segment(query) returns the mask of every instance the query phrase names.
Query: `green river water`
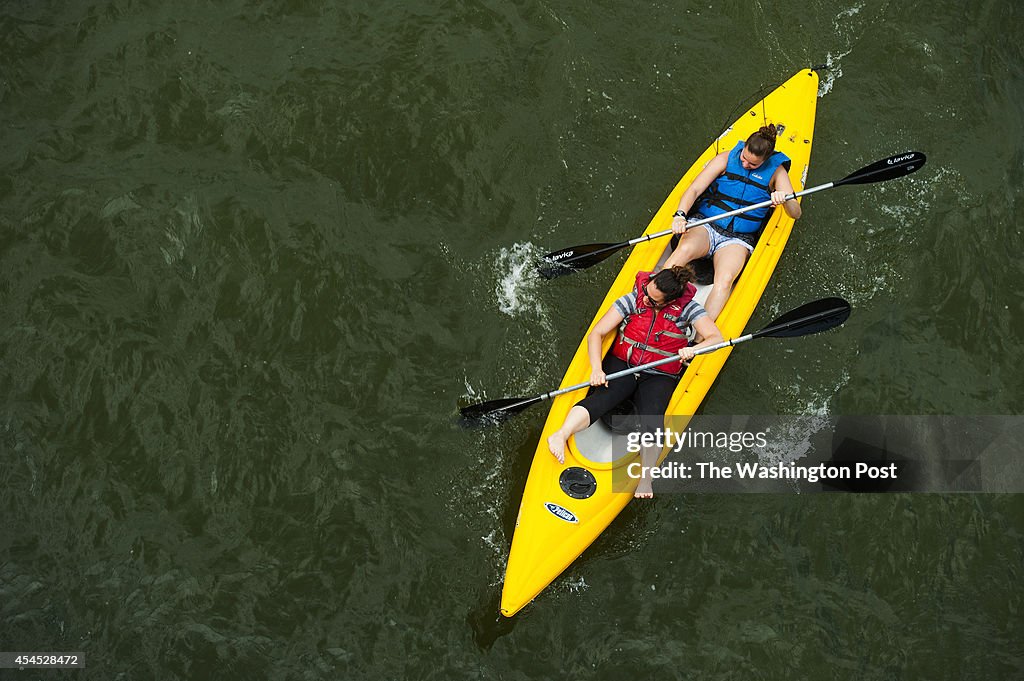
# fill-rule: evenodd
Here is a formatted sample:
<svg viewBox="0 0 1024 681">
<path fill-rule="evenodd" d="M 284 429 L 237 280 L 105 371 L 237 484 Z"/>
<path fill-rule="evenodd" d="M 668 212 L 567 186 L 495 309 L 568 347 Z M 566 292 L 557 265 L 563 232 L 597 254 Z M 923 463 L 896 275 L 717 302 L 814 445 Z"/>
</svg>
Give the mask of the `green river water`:
<svg viewBox="0 0 1024 681">
<path fill-rule="evenodd" d="M 704 405 L 709 414 L 1024 414 L 1024 230 L 1024 56 L 1021 7 L 1007 0 L 912 2 L 389 2 L 288 0 L 0 2 L 0 651 L 81 651 L 86 670 L 0 670 L 0 679 L 622 679 L 1024 679 L 1024 497 L 1018 495 L 667 495 L 631 505 L 587 553 L 513 621 L 497 617 L 498 598 L 518 503 L 546 409 L 537 407 L 498 428 L 465 432 L 453 423 L 458 404 L 555 388 L 623 256 L 571 277 L 543 283 L 531 273 L 535 256 L 569 244 L 621 240 L 639 234 L 679 177 L 748 96 L 809 66 L 824 64 L 808 184 L 827 182 L 888 154 L 914 149 L 928 153 L 928 166 L 908 179 L 811 196 L 751 326 L 812 298 L 842 294 L 855 309 L 844 329 L 825 336 L 737 348 Z"/>
</svg>

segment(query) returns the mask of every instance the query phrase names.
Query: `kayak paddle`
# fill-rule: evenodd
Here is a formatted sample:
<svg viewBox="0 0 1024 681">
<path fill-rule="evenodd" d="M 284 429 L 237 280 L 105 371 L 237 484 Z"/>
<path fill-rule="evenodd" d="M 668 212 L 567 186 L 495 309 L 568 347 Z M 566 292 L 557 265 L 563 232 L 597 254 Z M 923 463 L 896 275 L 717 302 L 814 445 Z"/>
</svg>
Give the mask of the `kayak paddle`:
<svg viewBox="0 0 1024 681">
<path fill-rule="evenodd" d="M 597 243 L 573 246 L 544 255 L 544 262 L 537 271 L 547 280 L 598 264 L 620 249 L 674 233 L 670 229 L 619 243 Z M 909 175 L 922 167 L 926 161 L 926 155 L 920 152 L 907 152 L 882 159 L 860 169 L 839 180 L 816 186 L 787 196 L 787 200 L 796 198 L 842 185 L 866 184 L 890 180 Z M 717 215 L 688 223 L 688 228 L 694 227 L 772 205 L 769 200 Z"/>
<path fill-rule="evenodd" d="M 851 312 L 850 304 L 839 297 L 828 297 L 804 304 L 777 318 L 761 330 L 697 350 L 696 355 L 706 354 L 760 337 L 789 338 L 815 334 L 837 327 L 846 321 Z M 489 422 L 494 423 L 500 422 L 538 402 L 591 386 L 589 381 L 529 398 L 506 398 L 470 405 L 460 409 L 461 421 L 464 426 L 482 425 Z M 678 360 L 678 354 L 659 360 L 610 374 L 605 377 L 610 381 Z"/>
</svg>

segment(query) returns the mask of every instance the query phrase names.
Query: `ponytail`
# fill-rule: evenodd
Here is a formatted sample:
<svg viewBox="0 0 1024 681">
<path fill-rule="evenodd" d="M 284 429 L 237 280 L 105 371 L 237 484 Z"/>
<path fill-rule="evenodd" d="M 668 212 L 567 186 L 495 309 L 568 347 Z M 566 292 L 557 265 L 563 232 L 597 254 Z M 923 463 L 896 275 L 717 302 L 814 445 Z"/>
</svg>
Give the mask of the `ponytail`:
<svg viewBox="0 0 1024 681">
<path fill-rule="evenodd" d="M 777 127 L 773 124 L 763 126 L 757 131 L 751 134 L 746 141 L 746 148 L 749 153 L 760 158 L 766 158 L 774 152 L 777 135 Z"/>
<path fill-rule="evenodd" d="M 693 269 L 688 265 L 677 265 L 667 269 L 663 269 L 653 276 L 652 280 L 660 291 L 664 294 L 666 303 L 681 297 L 685 293 L 688 283 L 695 281 L 696 277 Z"/>
</svg>

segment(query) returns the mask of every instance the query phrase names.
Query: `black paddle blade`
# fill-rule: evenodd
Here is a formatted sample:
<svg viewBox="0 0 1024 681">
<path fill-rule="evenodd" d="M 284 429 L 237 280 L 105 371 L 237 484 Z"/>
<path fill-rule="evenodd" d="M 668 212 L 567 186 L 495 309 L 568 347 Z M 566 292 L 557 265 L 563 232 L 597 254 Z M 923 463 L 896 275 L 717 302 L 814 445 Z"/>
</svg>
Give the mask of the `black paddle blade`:
<svg viewBox="0 0 1024 681">
<path fill-rule="evenodd" d="M 856 171 L 834 183 L 834 186 L 849 184 L 863 184 L 872 183 L 894 179 L 913 173 L 922 167 L 926 161 L 926 154 L 914 151 L 896 155 L 880 160 Z"/>
<path fill-rule="evenodd" d="M 550 279 L 590 267 L 601 262 L 609 257 L 618 250 L 630 244 L 626 242 L 618 244 L 599 243 L 580 245 L 571 247 L 550 253 L 544 256 L 544 262 L 538 268 L 539 274 L 545 278 Z"/>
<path fill-rule="evenodd" d="M 498 424 L 504 421 L 535 403 L 541 401 L 542 397 L 533 398 L 507 398 L 489 401 L 460 408 L 459 424 L 466 428 L 479 427 Z"/>
<path fill-rule="evenodd" d="M 842 298 L 828 297 L 805 304 L 777 318 L 768 326 L 752 335 L 756 337 L 764 337 L 783 338 L 810 335 L 838 327 L 847 320 L 851 312 L 851 305 Z"/>
<path fill-rule="evenodd" d="M 574 273 L 579 270 L 570 264 L 562 264 L 558 262 L 553 262 L 545 259 L 538 265 L 536 269 L 539 275 L 544 279 L 549 280 L 565 275 Z"/>
</svg>

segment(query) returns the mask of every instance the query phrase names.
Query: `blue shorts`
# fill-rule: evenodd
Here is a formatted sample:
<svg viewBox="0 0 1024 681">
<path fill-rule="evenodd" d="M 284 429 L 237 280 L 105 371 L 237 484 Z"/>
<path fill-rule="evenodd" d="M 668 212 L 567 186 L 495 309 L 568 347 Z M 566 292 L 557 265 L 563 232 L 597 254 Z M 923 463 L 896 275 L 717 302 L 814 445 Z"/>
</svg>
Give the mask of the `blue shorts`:
<svg viewBox="0 0 1024 681">
<path fill-rule="evenodd" d="M 707 233 L 709 240 L 709 250 L 707 255 L 711 256 L 718 250 L 724 246 L 735 244 L 741 245 L 747 249 L 749 254 L 753 252 L 754 246 L 740 238 L 726 235 L 717 230 L 710 224 L 701 225 Z M 695 220 L 706 219 L 704 215 L 698 213 L 693 216 Z"/>
</svg>

